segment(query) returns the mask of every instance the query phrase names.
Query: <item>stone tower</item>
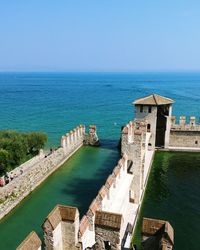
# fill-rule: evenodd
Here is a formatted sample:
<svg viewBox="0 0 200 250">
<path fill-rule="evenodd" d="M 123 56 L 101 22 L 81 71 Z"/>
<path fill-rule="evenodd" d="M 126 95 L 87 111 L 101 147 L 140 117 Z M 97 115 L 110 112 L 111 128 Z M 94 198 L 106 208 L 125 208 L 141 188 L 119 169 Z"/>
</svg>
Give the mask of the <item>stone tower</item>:
<svg viewBox="0 0 200 250">
<path fill-rule="evenodd" d="M 170 132 L 171 124 L 172 105 L 174 102 L 173 100 L 156 94 L 153 94 L 136 100 L 132 103 L 135 105 L 135 116 L 136 120 L 145 120 L 147 123 L 147 132 L 151 133 L 150 145 L 148 145 L 153 147 L 151 148 L 158 147 L 164 147 L 168 148 Z"/>
</svg>

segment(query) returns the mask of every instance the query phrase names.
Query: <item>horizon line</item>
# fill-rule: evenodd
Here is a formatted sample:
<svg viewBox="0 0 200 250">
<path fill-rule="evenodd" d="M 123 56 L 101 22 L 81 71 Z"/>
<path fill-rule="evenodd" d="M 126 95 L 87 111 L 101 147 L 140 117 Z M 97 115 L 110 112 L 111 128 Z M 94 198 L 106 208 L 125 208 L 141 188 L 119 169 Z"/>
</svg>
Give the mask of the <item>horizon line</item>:
<svg viewBox="0 0 200 250">
<path fill-rule="evenodd" d="M 146 70 L 124 71 L 126 70 L 122 71 L 118 70 L 119 71 L 103 71 L 105 70 L 100 71 L 96 71 L 90 70 L 92 71 L 86 70 L 70 70 L 72 71 L 64 70 L 3 70 L 1 71 L 0 69 L 0 74 L 5 73 L 109 73 L 107 74 L 112 73 L 118 74 L 117 73 L 121 74 L 134 73 L 200 73 L 200 69 L 198 70 Z"/>
</svg>

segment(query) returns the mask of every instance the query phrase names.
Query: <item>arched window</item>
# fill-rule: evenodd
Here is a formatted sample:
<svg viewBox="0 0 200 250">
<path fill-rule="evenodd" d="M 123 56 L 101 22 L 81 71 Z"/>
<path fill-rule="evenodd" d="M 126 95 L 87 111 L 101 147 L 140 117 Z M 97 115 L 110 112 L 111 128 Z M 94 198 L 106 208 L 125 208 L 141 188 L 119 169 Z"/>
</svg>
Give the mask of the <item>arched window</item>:
<svg viewBox="0 0 200 250">
<path fill-rule="evenodd" d="M 147 124 L 147 132 L 150 132 L 151 128 L 151 125 L 149 124 Z"/>
</svg>

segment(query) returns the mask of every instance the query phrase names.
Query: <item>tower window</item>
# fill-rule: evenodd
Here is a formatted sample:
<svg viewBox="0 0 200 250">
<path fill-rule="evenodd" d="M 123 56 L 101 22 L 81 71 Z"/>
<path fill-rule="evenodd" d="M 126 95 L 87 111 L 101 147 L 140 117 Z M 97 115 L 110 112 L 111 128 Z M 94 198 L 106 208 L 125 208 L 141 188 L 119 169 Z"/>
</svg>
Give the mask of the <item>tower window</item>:
<svg viewBox="0 0 200 250">
<path fill-rule="evenodd" d="M 196 146 L 198 143 L 197 139 L 195 142 Z"/>
<path fill-rule="evenodd" d="M 141 105 L 140 107 L 140 111 L 142 114 L 143 110 L 143 105 Z"/>
<path fill-rule="evenodd" d="M 149 124 L 147 124 L 147 132 L 150 132 L 151 128 L 151 125 Z"/>
<path fill-rule="evenodd" d="M 150 105 L 148 108 L 148 113 L 151 113 L 152 111 L 152 107 Z"/>
<path fill-rule="evenodd" d="M 111 250 L 111 245 L 110 241 L 104 241 L 104 245 L 106 250 Z"/>
</svg>

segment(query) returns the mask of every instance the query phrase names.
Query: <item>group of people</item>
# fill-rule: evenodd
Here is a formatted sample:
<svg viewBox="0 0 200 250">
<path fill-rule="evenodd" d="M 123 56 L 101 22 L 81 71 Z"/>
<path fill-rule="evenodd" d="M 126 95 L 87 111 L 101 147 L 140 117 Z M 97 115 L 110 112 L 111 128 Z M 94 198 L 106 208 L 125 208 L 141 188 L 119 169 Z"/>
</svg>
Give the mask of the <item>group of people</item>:
<svg viewBox="0 0 200 250">
<path fill-rule="evenodd" d="M 11 172 L 10 173 L 6 173 L 4 176 L 0 177 L 0 187 L 3 187 L 4 186 L 20 175 L 23 174 L 23 169 L 20 169 L 17 174 L 15 171 L 15 173 Z"/>
</svg>

